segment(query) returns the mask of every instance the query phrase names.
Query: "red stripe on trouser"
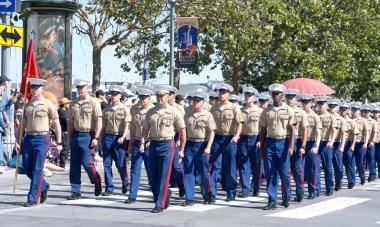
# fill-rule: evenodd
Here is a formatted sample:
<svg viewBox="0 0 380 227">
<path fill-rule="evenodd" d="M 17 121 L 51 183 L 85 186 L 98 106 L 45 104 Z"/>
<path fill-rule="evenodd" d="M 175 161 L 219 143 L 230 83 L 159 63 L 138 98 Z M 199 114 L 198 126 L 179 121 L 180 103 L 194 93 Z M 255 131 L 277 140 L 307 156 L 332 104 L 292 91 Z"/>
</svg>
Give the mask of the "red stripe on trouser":
<svg viewBox="0 0 380 227">
<path fill-rule="evenodd" d="M 38 201 L 40 194 L 43 178 L 44 165 L 46 157 L 46 152 L 47 154 L 49 144 L 48 135 L 46 135 L 46 144 L 45 153 L 42 166 L 42 170 L 41 170 L 39 183 L 35 198 L 36 198 L 35 203 L 38 203 Z"/>
<path fill-rule="evenodd" d="M 99 178 L 98 180 L 97 174 L 95 168 L 93 164 L 94 152 L 95 146 L 91 148 L 91 153 L 89 159 L 89 164 L 93 173 L 95 182 L 95 184 L 98 184 L 99 182 Z M 92 133 L 91 136 L 91 142 L 92 144 L 92 140 L 94 137 L 94 133 Z"/>
<path fill-rule="evenodd" d="M 171 152 L 170 162 L 169 164 L 167 176 L 165 185 L 164 190 L 162 201 L 162 207 L 160 208 L 165 208 L 166 203 L 166 199 L 169 185 L 170 178 L 172 166 L 172 164 L 174 156 L 174 141 L 172 140 L 170 140 L 170 154 Z"/>
<path fill-rule="evenodd" d="M 208 182 L 207 189 L 207 193 L 210 193 L 211 187 L 211 180 L 210 171 L 210 167 L 209 163 L 210 155 L 208 155 L 207 165 L 208 167 Z"/>
</svg>

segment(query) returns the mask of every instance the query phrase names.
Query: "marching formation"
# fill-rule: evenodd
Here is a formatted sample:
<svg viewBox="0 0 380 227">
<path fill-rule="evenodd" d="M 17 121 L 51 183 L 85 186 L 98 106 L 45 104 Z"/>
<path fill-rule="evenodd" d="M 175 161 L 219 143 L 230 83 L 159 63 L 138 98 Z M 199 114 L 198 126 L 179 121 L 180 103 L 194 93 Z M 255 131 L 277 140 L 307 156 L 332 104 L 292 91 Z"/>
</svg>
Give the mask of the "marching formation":
<svg viewBox="0 0 380 227">
<path fill-rule="evenodd" d="M 21 148 L 23 164 L 27 175 L 32 181 L 25 206 L 29 207 L 46 201 L 50 185 L 44 181 L 42 171 L 47 150 L 49 146 L 49 126 L 54 127 L 58 151 L 62 150 L 62 142 L 70 146 L 70 174 L 71 194 L 69 200 L 81 199 L 81 171 L 82 165 L 94 187 L 94 195 L 111 196 L 114 192 L 112 165 L 114 161 L 122 182 L 122 194 L 128 194 L 125 204 L 134 204 L 137 198 L 143 161 L 155 206 L 151 212 L 158 213 L 169 207 L 172 193 L 169 184 L 177 185 L 180 197 L 184 197 L 183 206 L 193 206 L 195 202 L 195 185 L 199 182 L 204 205 L 215 203 L 220 187 L 227 192 L 226 202 L 233 201 L 237 197 L 259 196 L 264 178 L 269 201 L 263 210 L 275 210 L 278 202 L 279 178 L 281 179 L 281 205 L 287 208 L 292 200 L 300 203 L 304 198 L 315 199 L 321 195 L 321 165 L 323 170 L 326 188 L 325 195 L 329 196 L 342 189 L 344 169 L 347 176 L 348 189 L 355 188 L 357 172 L 361 183 L 375 180 L 380 171 L 380 108 L 374 105 L 357 103 L 346 103 L 334 98 L 304 94 L 300 95 L 297 89 L 286 89 L 283 85 L 273 84 L 268 87 L 269 95 L 260 95 L 254 87 L 243 88 L 243 106 L 239 105 L 239 96 L 233 94 L 233 87 L 221 82 L 212 93 L 196 90 L 188 93 L 186 108 L 175 102 L 178 89 L 167 85 L 159 85 L 154 88 L 142 85 L 138 90 L 138 102 L 129 107 L 122 102 L 124 88 L 112 85 L 109 90 L 111 97 L 108 106 L 102 110 L 99 100 L 90 96 L 88 90 L 89 83 L 84 80 L 74 81 L 79 97 L 71 101 L 67 114 L 67 141 L 61 141 L 61 129 L 56 108 L 42 96 L 44 81 L 40 79 L 29 79 L 32 95 L 24 110 L 24 122 L 25 132 Z M 101 144 L 103 155 L 105 189 L 102 188 L 102 180 L 94 165 L 94 151 Z M 156 95 L 157 105 L 151 104 L 151 98 Z M 131 163 L 129 175 L 127 169 L 127 156 Z M 291 191 L 291 184 L 295 184 L 295 191 Z M 366 175 L 367 167 L 369 171 L 368 179 Z"/>
</svg>

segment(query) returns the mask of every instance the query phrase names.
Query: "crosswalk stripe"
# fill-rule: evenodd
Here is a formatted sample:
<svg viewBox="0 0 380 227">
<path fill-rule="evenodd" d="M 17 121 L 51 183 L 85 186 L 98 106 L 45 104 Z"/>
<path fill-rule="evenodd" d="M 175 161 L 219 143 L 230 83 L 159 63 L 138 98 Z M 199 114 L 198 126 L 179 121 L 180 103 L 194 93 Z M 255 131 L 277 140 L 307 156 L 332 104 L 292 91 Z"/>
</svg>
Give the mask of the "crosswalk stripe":
<svg viewBox="0 0 380 227">
<path fill-rule="evenodd" d="M 42 208 L 55 207 L 56 205 L 40 204 L 37 205 L 39 206 L 31 207 L 19 207 L 15 208 L 7 209 L 0 210 L 0 214 L 2 214 L 12 212 L 25 211 L 33 209 Z"/>
<path fill-rule="evenodd" d="M 306 219 L 317 216 L 323 215 L 331 212 L 340 210 L 369 200 L 370 199 L 362 198 L 339 197 L 334 199 L 333 199 L 306 206 L 277 213 L 267 215 L 265 216 L 274 217 L 288 218 L 299 219 Z"/>
</svg>

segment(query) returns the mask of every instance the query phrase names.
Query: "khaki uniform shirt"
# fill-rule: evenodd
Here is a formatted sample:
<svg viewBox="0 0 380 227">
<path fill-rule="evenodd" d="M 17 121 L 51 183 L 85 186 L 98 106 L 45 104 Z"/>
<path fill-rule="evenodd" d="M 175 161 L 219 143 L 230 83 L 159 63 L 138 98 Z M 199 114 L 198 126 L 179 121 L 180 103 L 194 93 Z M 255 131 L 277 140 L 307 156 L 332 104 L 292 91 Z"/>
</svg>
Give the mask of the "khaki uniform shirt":
<svg viewBox="0 0 380 227">
<path fill-rule="evenodd" d="M 57 111 L 52 103 L 48 100 L 44 98 L 42 98 L 42 99 L 38 101 L 34 101 L 32 100 L 28 102 L 25 106 L 24 114 L 26 121 L 26 127 L 27 133 L 44 132 L 49 132 L 50 120 L 58 119 L 58 115 Z"/>
<path fill-rule="evenodd" d="M 317 130 L 319 129 L 320 131 L 322 128 L 322 123 L 320 118 L 313 110 L 309 113 L 307 113 L 308 117 L 308 131 L 307 140 L 310 141 L 316 141 Z"/>
<path fill-rule="evenodd" d="M 149 138 L 153 140 L 157 139 L 168 138 L 174 138 L 175 132 L 175 128 L 179 130 L 186 127 L 182 116 L 180 112 L 173 107 L 167 104 L 167 108 L 160 110 L 157 106 L 148 110 L 145 118 L 143 127 L 149 129 Z"/>
<path fill-rule="evenodd" d="M 303 127 L 309 127 L 308 116 L 304 110 L 298 107 L 295 107 L 294 109 L 297 123 L 296 124 L 294 127 L 295 127 L 295 132 L 296 138 L 302 138 Z"/>
<path fill-rule="evenodd" d="M 244 122 L 244 120 L 241 114 L 240 108 L 234 104 L 228 101 L 223 110 L 221 108 L 221 104 L 219 103 L 212 107 L 211 112 L 214 118 L 217 127 L 216 132 L 216 134 L 223 135 L 234 135 L 236 131 L 237 125 Z"/>
<path fill-rule="evenodd" d="M 103 128 L 105 132 L 105 133 L 116 134 L 123 134 L 127 124 L 131 122 L 131 116 L 129 108 L 125 105 L 121 103 L 115 107 L 111 106 L 107 106 L 103 111 Z"/>
<path fill-rule="evenodd" d="M 272 106 L 269 107 L 264 110 L 261 115 L 260 120 L 260 127 L 264 127 L 267 128 L 267 137 L 269 137 L 275 139 L 281 139 L 286 138 L 286 137 L 288 130 L 288 126 L 297 124 L 296 123 L 296 119 L 294 109 L 284 103 L 282 103 L 282 105 L 278 107 Z"/>
<path fill-rule="evenodd" d="M 80 100 L 77 98 L 71 101 L 69 110 L 68 111 L 68 121 L 73 122 L 74 130 L 81 132 L 86 131 L 94 131 L 96 127 L 96 120 L 98 117 L 102 117 L 102 113 L 100 104 L 98 100 L 88 95 L 85 100 Z"/>
<path fill-rule="evenodd" d="M 380 120 L 378 121 L 375 120 L 378 126 L 377 137 L 374 142 L 377 143 L 379 143 L 380 141 Z"/>
<path fill-rule="evenodd" d="M 174 102 L 172 106 L 181 113 L 182 116 L 186 115 L 185 114 L 185 110 L 183 106 L 182 105 L 178 105 L 178 104 Z"/>
<path fill-rule="evenodd" d="M 143 125 L 146 115 L 149 109 L 153 108 L 155 106 L 152 104 L 150 104 L 148 108 L 141 108 L 141 105 L 137 104 L 135 105 L 133 105 L 131 109 L 131 123 L 130 127 L 131 129 L 133 128 L 135 132 L 135 137 L 140 138 L 142 137 L 142 133 Z"/>
<path fill-rule="evenodd" d="M 338 142 L 342 140 L 344 134 L 348 131 L 347 124 L 346 120 L 341 116 L 339 115 L 335 115 L 336 119 L 336 127 L 337 133 L 336 140 L 334 141 Z"/>
<path fill-rule="evenodd" d="M 209 103 L 205 102 L 204 101 L 204 105 L 203 108 L 208 111 L 210 111 L 212 107 Z"/>
<path fill-rule="evenodd" d="M 353 119 L 358 129 L 359 133 L 356 138 L 356 142 L 365 142 L 365 140 L 364 136 L 368 129 L 368 121 L 360 116 L 357 118 Z"/>
<path fill-rule="evenodd" d="M 333 128 L 336 128 L 336 117 L 330 113 L 328 112 L 327 112 L 324 114 L 319 115 L 322 123 L 321 137 L 321 141 L 330 141 L 332 136 L 333 130 Z"/>
<path fill-rule="evenodd" d="M 244 120 L 244 123 L 242 127 L 242 135 L 258 135 L 259 133 L 259 122 L 261 114 L 263 110 L 257 106 L 254 105 L 250 108 L 246 107 L 246 106 L 241 109 L 242 116 Z"/>
<path fill-rule="evenodd" d="M 346 141 L 352 141 L 352 139 L 354 135 L 358 135 L 360 133 L 358 127 L 357 128 L 356 124 L 354 120 L 348 117 L 346 120 L 345 118 L 347 126 L 347 131 L 345 132 L 346 136 Z"/>
<path fill-rule="evenodd" d="M 376 121 L 371 117 L 367 119 L 368 125 L 369 127 L 367 129 L 367 135 L 369 136 L 369 140 L 367 141 L 372 142 L 377 138 L 374 138 L 375 134 L 378 130 L 378 125 Z"/>
<path fill-rule="evenodd" d="M 216 125 L 212 115 L 211 113 L 204 109 L 202 109 L 202 111 L 198 113 L 194 113 L 194 110 L 188 110 L 185 115 L 184 119 L 186 127 L 186 134 L 188 138 L 193 139 L 208 139 L 211 131 L 213 131 L 216 129 Z"/>
</svg>

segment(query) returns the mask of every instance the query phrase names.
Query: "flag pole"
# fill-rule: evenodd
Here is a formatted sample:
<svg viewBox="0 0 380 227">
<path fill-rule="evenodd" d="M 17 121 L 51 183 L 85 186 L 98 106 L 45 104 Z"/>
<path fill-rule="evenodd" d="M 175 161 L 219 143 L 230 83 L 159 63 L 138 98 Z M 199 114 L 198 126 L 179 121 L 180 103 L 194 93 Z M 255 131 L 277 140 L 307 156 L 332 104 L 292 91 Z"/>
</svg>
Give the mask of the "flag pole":
<svg viewBox="0 0 380 227">
<path fill-rule="evenodd" d="M 17 154 L 16 167 L 15 175 L 14 177 L 13 194 L 15 194 L 17 182 L 17 178 L 19 162 L 20 157 L 21 149 L 22 144 L 21 144 L 24 131 L 24 125 L 25 117 L 23 113 L 23 118 L 21 122 L 20 122 L 19 139 L 18 137 L 19 150 L 16 149 Z M 24 96 L 23 109 L 25 112 L 25 107 L 27 100 L 27 89 L 29 81 L 27 79 L 26 82 L 24 89 Z"/>
</svg>

